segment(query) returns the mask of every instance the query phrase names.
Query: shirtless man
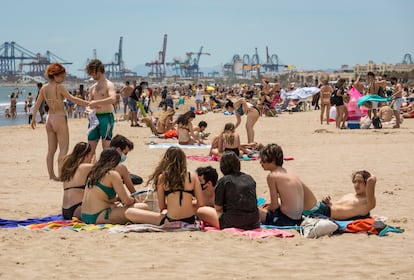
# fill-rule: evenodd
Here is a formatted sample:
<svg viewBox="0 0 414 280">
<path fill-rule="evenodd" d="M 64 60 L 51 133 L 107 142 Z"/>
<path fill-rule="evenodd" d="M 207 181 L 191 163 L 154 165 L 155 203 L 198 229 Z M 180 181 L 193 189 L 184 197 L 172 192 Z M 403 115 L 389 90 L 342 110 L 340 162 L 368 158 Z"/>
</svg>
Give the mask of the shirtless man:
<svg viewBox="0 0 414 280">
<path fill-rule="evenodd" d="M 302 212 L 304 208 L 304 183 L 295 175 L 287 171 L 283 166 L 283 152 L 281 147 L 276 144 L 268 144 L 260 153 L 260 162 L 264 170 L 270 171 L 267 177 L 267 183 L 269 188 L 270 204 L 266 204 L 260 207 L 259 208 L 261 222 L 266 225 L 287 226 L 300 225 L 302 221 Z"/>
<path fill-rule="evenodd" d="M 400 109 L 402 105 L 403 101 L 402 94 L 402 86 L 398 81 L 396 77 L 392 77 L 391 80 L 391 84 L 395 87 L 392 96 L 391 96 L 393 101 L 391 106 L 393 110 L 394 114 L 396 118 L 396 124 L 392 127 L 395 128 L 399 128 L 401 123 L 400 116 Z"/>
<path fill-rule="evenodd" d="M 375 74 L 372 72 L 368 72 L 367 75 L 367 89 L 366 93 L 369 95 L 377 95 L 379 90 L 380 86 L 375 80 Z M 371 108 L 369 108 L 368 113 L 368 117 L 371 119 L 377 116 L 377 114 L 378 102 L 371 102 Z"/>
<path fill-rule="evenodd" d="M 123 101 L 124 118 L 122 119 L 126 120 L 128 119 L 127 112 L 126 114 L 128 107 L 129 101 L 129 97 L 130 97 L 133 90 L 134 89 L 130 86 L 130 82 L 126 80 L 124 88 L 123 86 L 120 91 L 122 95 Z"/>
<path fill-rule="evenodd" d="M 376 177 L 364 170 L 353 173 L 352 180 L 354 185 L 355 193 L 350 193 L 345 195 L 337 201 L 332 201 L 330 196 L 325 197 L 322 201 L 318 201 L 312 192 L 309 188 L 304 188 L 304 208 L 303 215 L 307 216 L 313 214 L 322 214 L 328 217 L 338 220 L 352 220 L 370 217 L 370 212 L 376 205 L 375 191 Z"/>
<path fill-rule="evenodd" d="M 95 153 L 96 147 L 100 139 L 102 139 L 102 148 L 104 149 L 110 146 L 110 142 L 112 138 L 112 132 L 114 125 L 113 105 L 116 101 L 116 91 L 113 83 L 105 78 L 104 73 L 105 71 L 104 66 L 100 60 L 94 59 L 88 63 L 86 70 L 87 74 L 91 76 L 97 82 L 91 86 L 89 94 L 90 107 L 96 111 L 96 115 L 99 121 L 99 125 L 88 134 L 88 140 L 93 152 Z"/>
</svg>

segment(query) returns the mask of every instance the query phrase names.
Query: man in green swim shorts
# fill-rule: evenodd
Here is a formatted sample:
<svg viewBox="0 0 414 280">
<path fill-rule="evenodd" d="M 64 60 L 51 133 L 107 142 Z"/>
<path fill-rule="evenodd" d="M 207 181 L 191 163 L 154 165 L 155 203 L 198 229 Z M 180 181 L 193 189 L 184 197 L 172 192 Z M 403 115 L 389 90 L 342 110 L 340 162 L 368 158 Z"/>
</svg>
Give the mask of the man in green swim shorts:
<svg viewBox="0 0 414 280">
<path fill-rule="evenodd" d="M 102 139 L 102 148 L 104 149 L 110 146 L 110 142 L 112 138 L 112 133 L 114 125 L 113 105 L 116 101 L 116 91 L 113 83 L 104 77 L 105 70 L 103 64 L 100 60 L 94 59 L 89 62 L 86 68 L 87 75 L 88 74 L 97 82 L 91 86 L 89 93 L 90 108 L 95 110 L 97 117 L 99 121 L 99 125 L 90 131 L 88 135 L 88 141 L 91 146 L 93 152 L 95 153 L 96 147 L 100 139 Z"/>
</svg>

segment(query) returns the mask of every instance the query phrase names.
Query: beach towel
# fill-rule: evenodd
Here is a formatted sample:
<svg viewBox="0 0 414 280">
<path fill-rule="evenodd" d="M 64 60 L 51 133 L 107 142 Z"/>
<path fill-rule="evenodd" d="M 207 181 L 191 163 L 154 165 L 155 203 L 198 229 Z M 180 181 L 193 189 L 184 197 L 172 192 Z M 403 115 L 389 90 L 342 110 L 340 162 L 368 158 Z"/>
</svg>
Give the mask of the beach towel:
<svg viewBox="0 0 414 280">
<path fill-rule="evenodd" d="M 177 143 L 160 143 L 150 142 L 149 144 L 149 148 L 152 149 L 166 149 L 170 147 L 179 147 L 183 149 L 210 149 L 211 147 L 211 145 L 200 145 L 196 144 L 190 145 L 181 145 Z"/>
<path fill-rule="evenodd" d="M 368 102 L 386 102 L 391 101 L 392 98 L 390 97 L 385 98 L 378 95 L 367 95 L 359 98 L 357 102 L 357 107 L 359 107 Z"/>
<path fill-rule="evenodd" d="M 54 221 L 58 220 L 62 220 L 64 219 L 62 215 L 60 214 L 58 215 L 52 215 L 44 217 L 38 218 L 32 218 L 21 220 L 1 219 L 0 220 L 0 228 L 15 228 L 15 227 L 31 225 L 36 224 L 40 224 Z"/>
<path fill-rule="evenodd" d="M 298 88 L 292 91 L 284 92 L 283 90 L 281 93 L 282 98 L 285 99 L 305 99 L 316 94 L 320 92 L 320 89 L 317 87 L 301 87 L 303 88 Z"/>
<path fill-rule="evenodd" d="M 346 228 L 345 232 L 352 233 L 361 233 L 374 234 L 380 236 L 385 236 L 390 232 L 400 233 L 404 232 L 404 229 L 402 229 L 394 227 L 387 225 L 382 221 L 380 220 L 376 220 L 373 218 L 367 218 L 365 219 L 361 219 L 355 220 L 349 223 L 346 227 Z"/>
<path fill-rule="evenodd" d="M 122 225 L 118 225 L 114 227 L 107 230 L 112 233 L 118 233 L 141 232 L 157 232 L 180 231 L 200 231 L 201 229 L 200 224 L 191 224 L 180 221 L 173 221 L 175 222 L 170 222 L 160 226 L 149 224 L 138 224 Z"/>
<path fill-rule="evenodd" d="M 220 161 L 220 157 L 215 155 L 211 156 L 194 155 L 190 155 L 186 157 L 188 158 L 186 159 L 193 160 L 202 162 L 215 161 Z M 238 158 L 242 161 L 259 160 L 261 158 L 257 157 L 249 157 L 248 156 L 244 157 Z M 284 160 L 287 161 L 294 160 L 294 158 L 292 157 L 285 157 Z"/>
<path fill-rule="evenodd" d="M 244 230 L 236 228 L 230 228 L 222 229 L 222 230 L 212 227 L 205 227 L 203 228 L 207 231 L 222 232 L 230 233 L 236 235 L 246 236 L 250 238 L 251 239 L 263 238 L 271 236 L 286 238 L 294 237 L 294 234 L 280 230 L 275 228 L 271 229 L 259 228 L 251 230 Z"/>
</svg>

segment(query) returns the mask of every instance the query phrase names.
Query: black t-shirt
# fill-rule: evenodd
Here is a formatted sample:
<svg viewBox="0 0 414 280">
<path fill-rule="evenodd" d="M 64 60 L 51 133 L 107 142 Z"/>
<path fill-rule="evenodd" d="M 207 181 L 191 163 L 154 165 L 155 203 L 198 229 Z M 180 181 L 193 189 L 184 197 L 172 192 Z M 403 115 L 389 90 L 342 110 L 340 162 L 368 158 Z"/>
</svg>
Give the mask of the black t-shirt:
<svg viewBox="0 0 414 280">
<path fill-rule="evenodd" d="M 130 98 L 131 98 L 137 101 L 140 99 L 143 89 L 142 86 L 139 85 L 135 87 L 131 94 Z"/>
<path fill-rule="evenodd" d="M 241 172 L 237 173 L 229 174 L 222 177 L 217 183 L 215 190 L 215 204 L 223 207 L 223 214 L 220 218 L 220 228 L 234 227 L 244 229 L 252 229 L 260 227 L 260 218 L 257 206 L 256 183 L 251 176 Z"/>
</svg>

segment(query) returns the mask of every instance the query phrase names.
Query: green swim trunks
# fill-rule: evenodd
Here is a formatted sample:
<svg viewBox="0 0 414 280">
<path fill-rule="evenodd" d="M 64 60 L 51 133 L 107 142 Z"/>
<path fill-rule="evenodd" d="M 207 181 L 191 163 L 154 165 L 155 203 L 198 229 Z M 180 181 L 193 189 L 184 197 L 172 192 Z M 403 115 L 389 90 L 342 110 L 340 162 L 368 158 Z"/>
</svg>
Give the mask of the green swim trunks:
<svg viewBox="0 0 414 280">
<path fill-rule="evenodd" d="M 88 134 L 88 141 L 99 141 L 99 139 L 111 141 L 109 140 L 112 140 L 112 136 L 114 124 L 114 117 L 112 112 L 110 113 L 96 113 L 96 115 L 99 121 L 99 125 Z M 89 129 L 90 125 L 88 125 Z"/>
</svg>

